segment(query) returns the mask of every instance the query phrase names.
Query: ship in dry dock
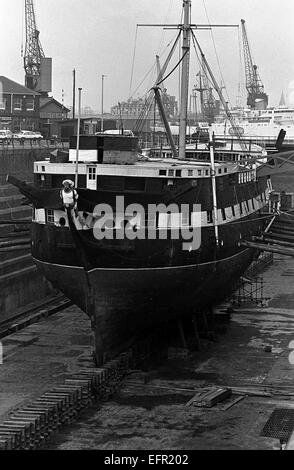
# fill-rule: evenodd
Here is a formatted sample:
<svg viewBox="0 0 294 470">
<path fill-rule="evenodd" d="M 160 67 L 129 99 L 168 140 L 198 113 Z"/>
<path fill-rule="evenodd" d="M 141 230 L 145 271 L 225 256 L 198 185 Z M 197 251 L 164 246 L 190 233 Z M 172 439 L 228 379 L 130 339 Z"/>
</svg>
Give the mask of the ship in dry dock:
<svg viewBox="0 0 294 470">
<path fill-rule="evenodd" d="M 142 155 L 136 136 L 104 134 L 72 137 L 68 154 L 60 153 L 43 162 L 35 162 L 35 185 L 29 185 L 12 178 L 8 180 L 18 186 L 34 206 L 34 215 L 32 223 L 32 254 L 35 262 L 47 279 L 89 315 L 94 333 L 97 365 L 116 355 L 152 327 L 180 316 L 195 314 L 211 307 L 229 294 L 238 278 L 247 269 L 259 250 L 242 246 L 240 241 L 261 234 L 268 220 L 264 212 L 268 199 L 270 184 L 267 177 L 258 177 L 256 161 L 265 155 L 259 147 L 246 145 L 235 141 L 228 146 L 223 141 L 196 142 L 186 145 L 186 134 L 188 90 L 189 48 L 194 35 L 190 17 L 191 0 L 184 0 L 184 21 L 179 27 L 182 33 L 182 86 L 179 147 L 174 145 L 160 97 L 159 79 L 154 88 L 158 106 L 170 140 L 170 153 L 150 156 Z M 74 204 L 66 204 L 63 194 L 64 185 L 71 188 Z M 107 207 L 111 209 L 113 218 L 107 217 Z"/>
</svg>

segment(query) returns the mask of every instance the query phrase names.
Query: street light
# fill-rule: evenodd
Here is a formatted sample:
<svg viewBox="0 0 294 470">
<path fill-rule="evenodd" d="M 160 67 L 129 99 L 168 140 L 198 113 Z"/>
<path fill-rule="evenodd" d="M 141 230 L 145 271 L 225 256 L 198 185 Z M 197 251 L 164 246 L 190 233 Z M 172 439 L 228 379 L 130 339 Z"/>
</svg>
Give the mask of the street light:
<svg viewBox="0 0 294 470">
<path fill-rule="evenodd" d="M 108 76 L 103 74 L 102 75 L 102 86 L 101 103 L 101 132 L 105 131 L 104 130 L 104 118 L 103 120 L 104 109 L 103 107 L 104 103 L 103 98 L 104 100 L 104 78 Z"/>
<path fill-rule="evenodd" d="M 82 88 L 78 88 L 78 100 L 79 98 L 78 105 L 78 116 L 77 133 L 76 152 L 76 156 L 75 175 L 75 186 L 77 189 L 78 185 L 78 173 L 79 159 L 79 155 L 80 135 L 80 130 L 81 110 L 81 96 Z"/>
</svg>

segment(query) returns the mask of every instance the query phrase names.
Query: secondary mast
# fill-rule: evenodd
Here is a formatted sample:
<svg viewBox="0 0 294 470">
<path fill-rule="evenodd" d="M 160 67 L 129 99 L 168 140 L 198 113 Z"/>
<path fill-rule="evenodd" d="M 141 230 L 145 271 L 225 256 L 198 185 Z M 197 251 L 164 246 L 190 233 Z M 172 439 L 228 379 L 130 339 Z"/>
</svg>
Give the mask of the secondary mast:
<svg viewBox="0 0 294 470">
<path fill-rule="evenodd" d="M 189 65 L 190 45 L 191 11 L 191 0 L 184 0 L 183 6 L 184 10 L 184 22 L 182 26 L 182 31 L 183 35 L 182 42 L 182 59 L 181 82 L 180 112 L 179 137 L 179 159 L 185 159 L 186 136 L 187 120 L 188 97 L 189 77 Z"/>
</svg>

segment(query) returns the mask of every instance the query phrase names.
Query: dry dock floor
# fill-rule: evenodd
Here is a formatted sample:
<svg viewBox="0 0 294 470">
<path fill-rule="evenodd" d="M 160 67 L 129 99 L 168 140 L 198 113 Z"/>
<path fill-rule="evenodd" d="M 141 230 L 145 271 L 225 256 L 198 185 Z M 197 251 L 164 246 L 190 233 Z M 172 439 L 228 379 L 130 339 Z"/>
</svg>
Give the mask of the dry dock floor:
<svg viewBox="0 0 294 470">
<path fill-rule="evenodd" d="M 276 256 L 273 264 L 263 273 L 264 285 L 263 296 L 271 298 L 266 306 L 244 305 L 237 309 L 226 329 L 214 342 L 202 339 L 200 351 L 194 352 L 189 360 L 158 360 L 150 364 L 146 375 L 135 373 L 127 376 L 118 394 L 111 399 L 83 412 L 75 423 L 64 428 L 51 442 L 47 449 L 148 450 L 242 449 L 272 449 L 278 445 L 277 439 L 260 436 L 261 430 L 275 408 L 294 408 L 294 395 L 248 396 L 225 411 L 225 401 L 209 409 L 186 405 L 195 389 L 215 385 L 238 387 L 252 387 L 261 390 L 266 385 L 278 388 L 294 386 L 294 366 L 289 359 L 290 352 L 289 345 L 294 338 L 294 258 Z M 91 338 L 88 318 L 76 307 L 69 308 L 45 320 L 39 322 L 4 340 L 4 359 L 0 369 L 0 422 L 4 419 L 9 411 L 35 398 L 56 384 L 63 383 L 67 376 L 83 367 L 91 364 Z M 266 352 L 265 346 L 271 346 L 271 352 Z"/>
</svg>

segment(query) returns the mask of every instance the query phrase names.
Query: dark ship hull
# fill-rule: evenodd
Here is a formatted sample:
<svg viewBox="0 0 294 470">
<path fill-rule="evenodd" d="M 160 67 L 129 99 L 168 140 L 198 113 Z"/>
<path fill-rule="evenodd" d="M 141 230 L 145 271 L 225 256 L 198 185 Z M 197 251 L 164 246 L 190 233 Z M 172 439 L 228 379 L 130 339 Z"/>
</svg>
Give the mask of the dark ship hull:
<svg viewBox="0 0 294 470">
<path fill-rule="evenodd" d="M 113 357 L 146 331 L 152 327 L 176 317 L 188 315 L 196 315 L 224 299 L 230 293 L 238 278 L 250 264 L 254 257 L 254 249 L 245 249 L 228 258 L 202 264 L 173 267 L 139 269 L 113 269 L 95 268 L 88 272 L 87 277 L 82 267 L 66 266 L 43 262 L 35 259 L 36 264 L 47 278 L 66 295 L 90 315 L 94 332 L 97 362 L 101 363 L 107 359 Z M 93 287 L 93 300 L 89 299 L 89 285 Z"/>
<path fill-rule="evenodd" d="M 184 158 L 148 158 L 138 153 L 138 138 L 125 136 L 98 135 L 94 136 L 81 136 L 77 162 L 77 137 L 71 138 L 68 156 L 53 155 L 50 161 L 35 162 L 34 186 L 9 178 L 34 205 L 34 215 L 32 225 L 32 255 L 37 265 L 52 283 L 86 312 L 90 319 L 94 333 L 96 358 L 99 364 L 111 358 L 152 327 L 175 318 L 202 314 L 226 297 L 254 258 L 256 250 L 242 247 L 240 242 L 261 235 L 272 215 L 261 213 L 267 204 L 270 184 L 266 177 L 258 177 L 251 153 L 232 143 L 229 147 L 215 143 L 186 146 Z M 76 198 L 69 206 L 62 189 L 68 180 L 76 182 Z M 111 216 L 106 222 L 103 214 L 110 210 Z"/>
<path fill-rule="evenodd" d="M 107 240 L 99 241 L 94 239 L 91 231 L 79 232 L 80 241 L 85 255 L 90 264 L 87 269 L 83 266 L 75 238 L 69 229 L 33 223 L 32 232 L 32 254 L 37 265 L 49 281 L 71 299 L 90 317 L 94 334 L 97 363 L 102 363 L 124 349 L 137 338 L 154 326 L 174 318 L 187 316 L 198 315 L 212 307 L 230 294 L 238 279 L 251 263 L 256 254 L 256 250 L 239 247 L 239 239 L 263 232 L 264 220 L 257 216 L 257 212 L 253 212 L 238 223 L 228 223 L 219 227 L 222 246 L 216 247 L 213 227 L 202 228 L 200 249 L 190 252 L 182 251 L 181 240 Z"/>
</svg>

